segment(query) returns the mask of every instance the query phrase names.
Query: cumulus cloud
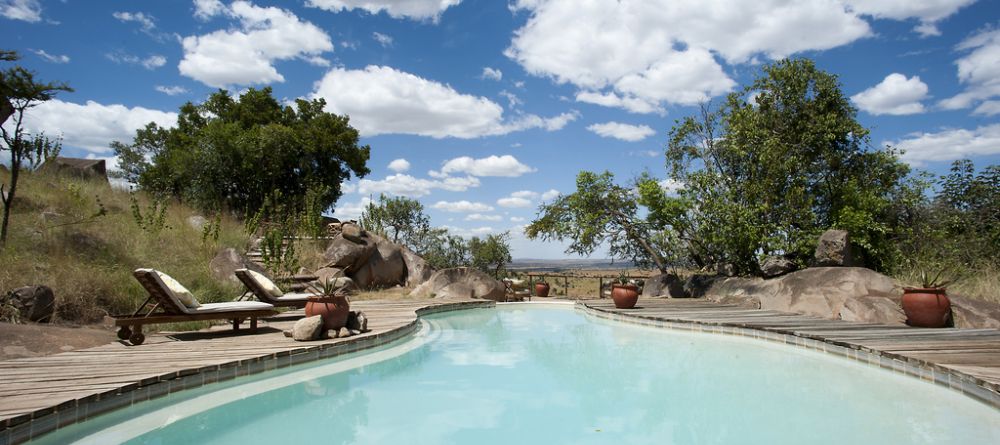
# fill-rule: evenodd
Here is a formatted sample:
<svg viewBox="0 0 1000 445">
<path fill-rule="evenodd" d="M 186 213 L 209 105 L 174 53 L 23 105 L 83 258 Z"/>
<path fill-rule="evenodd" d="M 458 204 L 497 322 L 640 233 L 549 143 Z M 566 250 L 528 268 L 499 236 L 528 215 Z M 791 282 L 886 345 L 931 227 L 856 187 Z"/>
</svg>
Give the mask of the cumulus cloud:
<svg viewBox="0 0 1000 445">
<path fill-rule="evenodd" d="M 1000 100 L 992 100 L 990 101 L 986 101 L 980 104 L 973 112 L 974 115 L 988 116 L 992 116 L 1000 114 Z"/>
<path fill-rule="evenodd" d="M 553 199 L 557 197 L 561 194 L 558 190 L 552 189 L 549 190 L 541 194 L 541 197 L 542 201 L 548 201 Z"/>
<path fill-rule="evenodd" d="M 508 219 L 512 222 L 518 223 L 526 221 L 526 219 L 522 217 L 511 217 Z"/>
<path fill-rule="evenodd" d="M 357 193 L 364 195 L 378 195 L 383 193 L 391 195 L 414 197 L 420 197 L 428 195 L 436 189 L 459 192 L 480 186 L 479 178 L 472 177 L 451 177 L 435 179 L 416 178 L 406 174 L 398 174 L 390 175 L 381 180 L 361 179 L 357 186 Z"/>
<path fill-rule="evenodd" d="M 157 85 L 154 89 L 159 92 L 172 96 L 187 93 L 188 91 L 187 89 L 181 86 L 169 86 Z"/>
<path fill-rule="evenodd" d="M 590 103 L 607 107 L 621 108 L 633 113 L 654 113 L 664 114 L 665 110 L 655 101 L 634 97 L 623 97 L 613 92 L 604 93 L 589 91 L 582 91 L 577 93 L 576 100 L 580 102 Z"/>
<path fill-rule="evenodd" d="M 29 50 L 34 53 L 46 61 L 52 63 L 62 64 L 70 62 L 70 58 L 65 55 L 57 55 L 49 54 L 43 50 Z"/>
<path fill-rule="evenodd" d="M 924 37 L 941 35 L 936 26 L 937 22 L 952 15 L 960 9 L 975 2 L 977 0 L 923 0 L 919 1 L 897 0 L 847 0 L 847 4 L 851 7 L 854 12 L 879 18 L 898 20 L 905 20 L 909 18 L 917 18 L 921 23 L 915 27 L 914 31 Z"/>
<path fill-rule="evenodd" d="M 684 188 L 685 183 L 669 178 L 662 180 L 658 182 L 661 188 L 667 192 L 667 194 L 674 195 L 681 189 Z"/>
<path fill-rule="evenodd" d="M 953 97 L 942 100 L 939 104 L 946 109 L 958 109 L 971 107 L 978 102 L 1000 96 L 1000 29 L 994 28 L 988 28 L 969 37 L 959 44 L 955 49 L 968 53 L 956 61 L 959 81 L 967 88 L 962 92 Z"/>
<path fill-rule="evenodd" d="M 25 21 L 31 23 L 36 23 L 41 21 L 42 6 L 38 0 L 4 0 L 0 2 L 0 14 L 8 19 Z"/>
<path fill-rule="evenodd" d="M 947 129 L 933 133 L 915 133 L 897 141 L 887 141 L 886 145 L 892 145 L 904 150 L 902 160 L 918 165 L 930 161 L 946 161 L 960 159 L 969 157 L 1000 154 L 1000 123 L 979 127 L 973 130 L 963 129 Z"/>
<path fill-rule="evenodd" d="M 492 155 L 487 157 L 477 159 L 467 156 L 458 157 L 444 162 L 440 171 L 429 173 L 435 177 L 446 177 L 456 173 L 466 174 L 478 177 L 517 177 L 537 170 L 524 164 L 511 155 L 500 156 Z"/>
<path fill-rule="evenodd" d="M 113 62 L 121 64 L 131 64 L 141 66 L 148 70 L 152 70 L 164 66 L 167 60 L 164 56 L 158 55 L 151 55 L 145 58 L 133 55 L 121 53 L 110 53 L 105 56 Z"/>
<path fill-rule="evenodd" d="M 454 227 L 454 226 L 443 225 L 439 227 L 442 228 L 447 229 L 450 234 L 466 237 L 479 236 L 490 234 L 494 232 L 493 228 L 488 226 L 471 228 Z"/>
<path fill-rule="evenodd" d="M 431 20 L 436 22 L 444 11 L 450 7 L 459 4 L 463 0 L 307 0 L 306 6 L 314 7 L 337 13 L 346 10 L 360 9 L 375 15 L 383 11 L 391 17 L 396 18 L 407 18 L 417 20 Z"/>
<path fill-rule="evenodd" d="M 448 212 L 457 213 L 484 212 L 492 211 L 494 207 L 478 202 L 472 202 L 465 200 L 452 202 L 444 201 L 439 201 L 432 205 L 432 208 Z"/>
<path fill-rule="evenodd" d="M 490 215 L 477 213 L 473 213 L 468 215 L 463 219 L 466 221 L 499 221 L 503 220 L 503 217 L 499 215 Z"/>
<path fill-rule="evenodd" d="M 484 67 L 481 76 L 482 79 L 487 79 L 491 80 L 498 81 L 502 80 L 503 75 L 501 70 L 488 67 Z"/>
<path fill-rule="evenodd" d="M 909 78 L 902 74 L 892 73 L 884 78 L 882 82 L 851 97 L 860 109 L 875 115 L 887 114 L 892 115 L 905 115 L 923 113 L 925 109 L 921 101 L 928 97 L 928 87 L 917 75 Z"/>
<path fill-rule="evenodd" d="M 392 37 L 386 34 L 381 33 L 377 32 L 373 32 L 372 36 L 374 40 L 379 43 L 383 47 L 388 47 L 392 46 L 394 41 Z"/>
<path fill-rule="evenodd" d="M 497 204 L 502 207 L 509 208 L 523 208 L 530 207 L 532 204 L 531 200 L 521 197 L 508 196 L 508 197 L 498 199 Z"/>
<path fill-rule="evenodd" d="M 215 16 L 223 13 L 226 9 L 223 3 L 219 0 L 194 0 L 195 12 L 195 17 L 201 20 L 207 20 Z"/>
<path fill-rule="evenodd" d="M 371 198 L 366 196 L 355 202 L 338 202 L 334 207 L 333 216 L 343 221 L 354 220 L 359 219 L 361 215 L 368 205 L 372 202 Z"/>
<path fill-rule="evenodd" d="M 134 22 L 140 25 L 141 30 L 148 33 L 156 28 L 155 22 L 155 18 L 142 12 L 133 13 L 129 12 L 113 12 L 113 17 L 124 23 Z"/>
<path fill-rule="evenodd" d="M 104 105 L 93 101 L 88 101 L 83 105 L 56 99 L 51 99 L 30 110 L 25 121 L 31 133 L 43 132 L 49 136 L 63 136 L 63 145 L 80 148 L 96 153 L 110 152 L 110 143 L 115 140 L 129 142 L 134 138 L 136 130 L 143 127 L 150 122 L 154 122 L 163 127 L 172 127 L 176 125 L 177 113 L 167 112 L 140 107 L 129 107 L 119 104 Z"/>
<path fill-rule="evenodd" d="M 403 158 L 399 158 L 394 160 L 389 163 L 387 167 L 392 170 L 398 173 L 401 173 L 409 170 L 411 166 L 410 162 Z"/>
<path fill-rule="evenodd" d="M 329 112 L 349 115 L 353 126 L 366 136 L 385 134 L 410 134 L 441 138 L 449 137 L 470 138 L 503 134 L 537 128 L 553 131 L 560 129 L 579 115 L 575 111 L 548 118 L 531 115 L 520 115 L 510 120 L 505 120 L 502 106 L 486 98 L 460 93 L 450 86 L 385 66 L 369 66 L 362 70 L 332 69 L 319 81 L 312 96 L 325 98 Z"/>
<path fill-rule="evenodd" d="M 635 142 L 645 139 L 655 134 L 655 130 L 646 125 L 632 125 L 612 121 L 600 124 L 593 124 L 587 127 L 588 130 L 602 137 L 619 139 L 624 141 Z"/>
<path fill-rule="evenodd" d="M 247 85 L 283 82 L 284 78 L 274 66 L 274 61 L 301 58 L 316 61 L 315 57 L 334 48 L 329 36 L 323 30 L 309 22 L 303 22 L 291 12 L 275 7 L 259 7 L 245 1 L 235 1 L 221 12 L 240 22 L 239 28 L 219 30 L 205 35 L 184 37 L 182 41 L 184 56 L 178 67 L 181 74 L 210 86 L 221 88 L 230 85 Z"/>
</svg>

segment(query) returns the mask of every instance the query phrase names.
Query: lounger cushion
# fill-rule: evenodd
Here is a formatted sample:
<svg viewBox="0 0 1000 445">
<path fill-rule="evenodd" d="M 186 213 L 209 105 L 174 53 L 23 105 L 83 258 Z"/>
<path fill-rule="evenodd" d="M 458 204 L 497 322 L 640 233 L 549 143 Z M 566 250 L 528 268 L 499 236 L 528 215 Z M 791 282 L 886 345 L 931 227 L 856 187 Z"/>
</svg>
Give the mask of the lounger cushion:
<svg viewBox="0 0 1000 445">
<path fill-rule="evenodd" d="M 195 309 L 201 305 L 191 292 L 170 276 L 160 271 L 156 271 L 158 276 L 165 286 L 171 296 L 185 308 Z"/>
<path fill-rule="evenodd" d="M 261 287 L 273 297 L 276 298 L 281 297 L 284 293 L 271 280 L 264 275 L 252 270 L 247 270 L 251 277 L 253 277 Z"/>
<path fill-rule="evenodd" d="M 273 305 L 266 303 L 254 301 L 240 301 L 238 302 L 206 303 L 199 306 L 198 308 L 187 311 L 192 314 L 205 313 L 217 313 L 262 310 L 274 309 Z"/>
<path fill-rule="evenodd" d="M 276 298 L 277 301 L 281 301 L 285 302 L 292 301 L 306 301 L 310 297 L 315 297 L 318 295 L 311 293 L 297 293 L 293 292 L 293 293 L 284 294 L 283 296 Z"/>
</svg>

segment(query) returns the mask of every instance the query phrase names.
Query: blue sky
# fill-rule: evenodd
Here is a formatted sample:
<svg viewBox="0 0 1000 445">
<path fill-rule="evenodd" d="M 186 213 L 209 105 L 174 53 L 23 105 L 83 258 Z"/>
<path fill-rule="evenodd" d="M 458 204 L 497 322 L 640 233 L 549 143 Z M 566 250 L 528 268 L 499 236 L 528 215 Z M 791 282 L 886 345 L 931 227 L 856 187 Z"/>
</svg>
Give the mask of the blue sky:
<svg viewBox="0 0 1000 445">
<path fill-rule="evenodd" d="M 907 150 L 906 162 L 942 174 L 953 160 L 969 156 L 979 167 L 1000 161 L 1000 3 L 989 0 L 762 0 L 753 2 L 714 0 L 366 0 L 222 1 L 0 0 L 0 27 L 5 37 L 1 48 L 19 51 L 22 64 L 39 72 L 41 79 L 67 81 L 75 90 L 37 108 L 28 126 L 64 137 L 64 156 L 110 157 L 109 141 L 130 141 L 135 129 L 150 121 L 171 126 L 182 103 L 202 101 L 220 86 L 236 93 L 249 87 L 272 86 L 278 99 L 325 97 L 329 111 L 348 115 L 372 149 L 370 176 L 351 182 L 335 213 L 343 217 L 356 216 L 367 198 L 386 192 L 420 199 L 435 223 L 465 235 L 513 231 L 514 258 L 563 258 L 561 245 L 525 241 L 519 229 L 534 216 L 539 203 L 573 189 L 578 170 L 610 170 L 623 181 L 643 171 L 665 178 L 662 153 L 667 133 L 676 119 L 692 114 L 705 100 L 716 99 L 750 82 L 765 62 L 790 55 L 813 58 L 821 68 L 837 75 L 858 109 L 859 120 L 872 130 L 872 146 L 894 145 Z"/>
</svg>

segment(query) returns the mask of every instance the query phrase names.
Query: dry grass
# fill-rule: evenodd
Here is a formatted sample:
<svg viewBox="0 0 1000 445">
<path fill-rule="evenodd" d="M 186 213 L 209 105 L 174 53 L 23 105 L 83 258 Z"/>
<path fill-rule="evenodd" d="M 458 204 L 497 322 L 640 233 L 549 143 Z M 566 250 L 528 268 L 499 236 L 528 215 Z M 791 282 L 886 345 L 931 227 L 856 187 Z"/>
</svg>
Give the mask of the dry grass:
<svg viewBox="0 0 1000 445">
<path fill-rule="evenodd" d="M 15 206 L 12 212 L 8 243 L 0 252 L 0 294 L 27 285 L 46 285 L 54 290 L 57 301 L 57 320 L 64 322 L 87 323 L 99 320 L 105 315 L 130 312 L 147 297 L 130 272 L 136 268 L 151 267 L 168 273 L 189 288 L 203 302 L 227 301 L 239 294 L 239 288 L 234 284 L 221 283 L 211 277 L 208 264 L 221 247 L 244 247 L 247 240 L 240 223 L 232 218 L 222 217 L 219 240 L 203 239 L 202 232 L 187 224 L 187 218 L 198 213 L 179 203 L 170 203 L 166 215 L 166 227 L 157 233 L 144 232 L 132 215 L 128 193 L 98 182 L 60 176 L 26 174 L 21 177 Z M 98 201 L 108 210 L 104 216 L 90 218 L 99 208 Z M 148 209 L 149 199 L 140 195 L 140 208 Z"/>
<path fill-rule="evenodd" d="M 620 271 L 607 269 L 569 269 L 560 271 L 546 272 L 524 271 L 513 271 L 513 277 L 527 281 L 529 272 L 536 282 L 539 275 L 544 276 L 550 287 L 549 296 L 577 300 L 586 299 L 599 299 L 600 276 L 604 278 L 604 283 L 608 283 L 618 277 Z M 657 270 L 639 269 L 625 269 L 626 274 L 631 277 L 640 278 L 646 278 L 658 274 Z"/>
<path fill-rule="evenodd" d="M 987 264 L 979 266 L 968 272 L 964 273 L 953 283 L 947 286 L 949 294 L 992 302 L 1000 304 L 1000 266 Z M 913 286 L 918 286 L 920 282 L 919 271 L 914 269 L 901 272 L 897 277 L 904 285 Z"/>
</svg>

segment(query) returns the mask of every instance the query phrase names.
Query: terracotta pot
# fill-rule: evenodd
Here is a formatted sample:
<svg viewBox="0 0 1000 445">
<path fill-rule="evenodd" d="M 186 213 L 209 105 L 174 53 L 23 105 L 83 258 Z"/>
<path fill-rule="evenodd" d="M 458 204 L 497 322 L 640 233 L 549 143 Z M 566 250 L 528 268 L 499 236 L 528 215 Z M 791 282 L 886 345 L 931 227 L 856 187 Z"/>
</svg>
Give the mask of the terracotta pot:
<svg viewBox="0 0 1000 445">
<path fill-rule="evenodd" d="M 638 286 L 631 284 L 613 284 L 611 294 L 616 308 L 629 309 L 635 306 L 639 298 Z"/>
<path fill-rule="evenodd" d="M 346 296 L 333 296 L 331 297 L 310 297 L 305 307 L 305 312 L 306 316 L 311 316 L 318 315 L 322 316 L 325 329 L 338 329 L 346 326 L 349 313 L 349 302 Z"/>
<path fill-rule="evenodd" d="M 548 297 L 550 289 L 550 285 L 548 283 L 540 282 L 534 284 L 536 296 L 541 297 Z"/>
<path fill-rule="evenodd" d="M 907 318 L 907 325 L 918 327 L 938 328 L 947 326 L 951 315 L 950 301 L 946 294 L 946 289 L 940 288 L 904 288 L 902 300 L 902 306 Z"/>
</svg>

